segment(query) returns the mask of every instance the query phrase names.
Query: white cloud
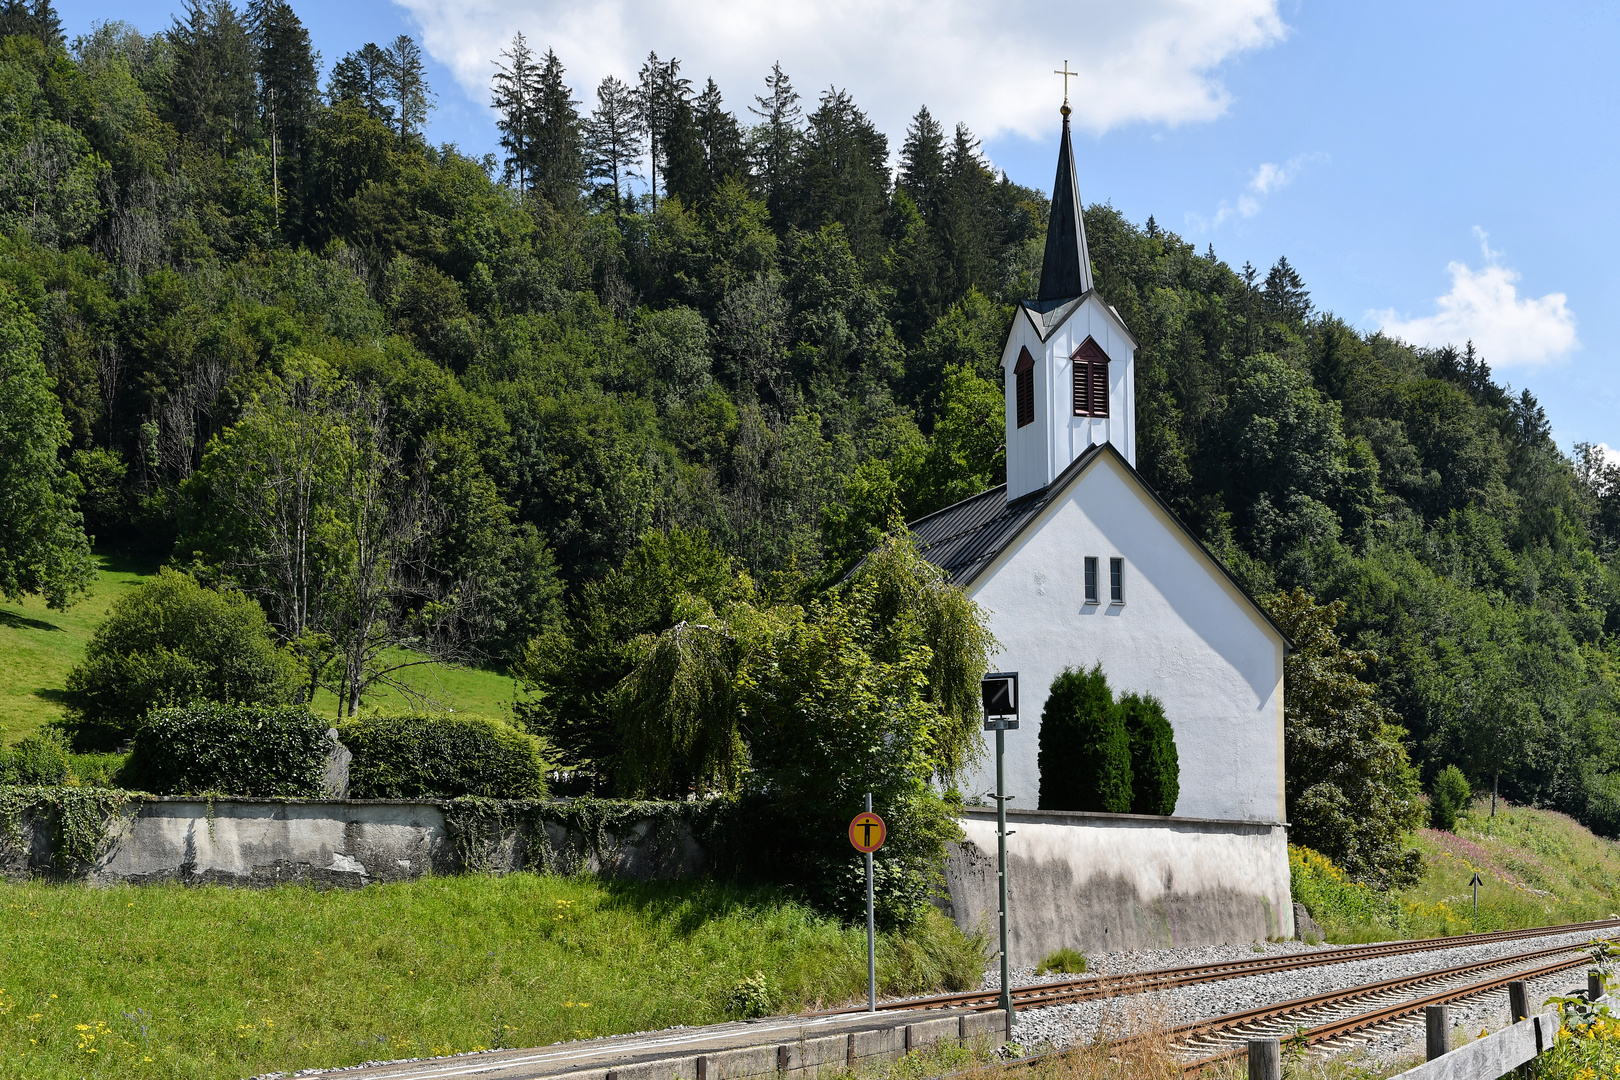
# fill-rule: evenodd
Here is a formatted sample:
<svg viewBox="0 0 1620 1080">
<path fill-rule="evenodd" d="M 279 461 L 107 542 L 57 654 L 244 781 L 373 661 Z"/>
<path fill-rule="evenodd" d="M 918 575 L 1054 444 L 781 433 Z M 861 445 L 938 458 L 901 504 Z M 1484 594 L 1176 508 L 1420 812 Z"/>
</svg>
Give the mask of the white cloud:
<svg viewBox="0 0 1620 1080">
<path fill-rule="evenodd" d="M 1281 164 L 1265 161 L 1252 173 L 1244 192 L 1238 196 L 1235 204 L 1228 200 L 1221 201 L 1213 218 L 1206 218 L 1196 214 L 1188 214 L 1189 223 L 1199 232 L 1218 227 L 1234 217 L 1251 218 L 1259 213 L 1267 196 L 1287 186 L 1309 165 L 1329 160 L 1329 156 L 1321 152 L 1311 152 L 1298 155 Z"/>
<path fill-rule="evenodd" d="M 1492 367 L 1537 366 L 1560 359 L 1579 347 L 1574 314 L 1568 307 L 1566 293 L 1550 293 L 1539 298 L 1518 296 L 1519 273 L 1501 264 L 1501 252 L 1489 248 L 1487 233 L 1475 227 L 1485 263 L 1478 271 L 1458 261 L 1447 264 L 1453 285 L 1448 293 L 1436 299 L 1437 311 L 1432 315 L 1409 319 L 1399 316 L 1393 309 L 1368 313 L 1386 334 L 1417 344 L 1435 346 L 1473 341 L 1482 356 Z"/>
<path fill-rule="evenodd" d="M 580 99 L 594 103 L 594 87 L 609 73 L 630 81 L 649 51 L 678 58 L 697 85 L 712 74 L 739 118 L 777 60 L 809 104 L 828 85 L 845 88 L 894 141 L 918 107 L 925 104 L 948 128 L 961 119 L 984 139 L 1008 132 L 1046 139 L 1057 124 L 1063 79 L 1051 72 L 1065 60 L 1081 74 L 1069 86 L 1076 125 L 1096 133 L 1138 121 L 1171 125 L 1221 116 L 1231 101 L 1218 69 L 1233 56 L 1278 42 L 1287 34 L 1274 0 L 1067 0 L 1017 0 L 993 5 L 977 0 L 799 0 L 394 0 L 420 22 L 425 48 L 447 66 L 474 99 L 487 99 L 493 61 L 518 30 L 540 51 L 555 48 Z"/>
</svg>

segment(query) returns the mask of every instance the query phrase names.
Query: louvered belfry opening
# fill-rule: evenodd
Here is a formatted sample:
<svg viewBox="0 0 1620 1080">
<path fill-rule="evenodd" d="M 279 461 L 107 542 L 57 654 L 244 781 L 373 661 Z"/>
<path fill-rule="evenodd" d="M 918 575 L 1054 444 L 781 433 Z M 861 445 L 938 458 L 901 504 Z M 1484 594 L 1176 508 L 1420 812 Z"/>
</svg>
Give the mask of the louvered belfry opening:
<svg viewBox="0 0 1620 1080">
<path fill-rule="evenodd" d="M 1108 417 L 1109 413 L 1108 388 L 1108 372 L 1109 358 L 1093 338 L 1088 336 L 1072 355 L 1073 363 L 1073 413 L 1077 416 Z"/>
<path fill-rule="evenodd" d="M 1034 405 L 1033 376 L 1034 360 L 1027 347 L 1021 349 L 1019 358 L 1014 368 L 1016 401 L 1017 426 L 1021 428 L 1033 422 L 1034 418 Z"/>
</svg>

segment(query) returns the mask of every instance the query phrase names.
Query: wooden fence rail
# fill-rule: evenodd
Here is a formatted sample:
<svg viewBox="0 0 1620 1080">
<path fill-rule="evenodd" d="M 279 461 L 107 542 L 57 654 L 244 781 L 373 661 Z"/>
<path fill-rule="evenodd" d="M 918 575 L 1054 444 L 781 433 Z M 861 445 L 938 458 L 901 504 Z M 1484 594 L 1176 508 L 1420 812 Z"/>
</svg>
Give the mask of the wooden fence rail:
<svg viewBox="0 0 1620 1080">
<path fill-rule="evenodd" d="M 1509 986 L 1511 1015 L 1521 1018 L 1506 1028 L 1456 1049 L 1450 1049 L 1450 1009 L 1446 1006 L 1429 1006 L 1426 1017 L 1426 1041 L 1429 1061 L 1390 1080 L 1499 1080 L 1530 1062 L 1553 1045 L 1562 1020 L 1557 1010 L 1529 1016 L 1527 985 L 1520 981 Z M 1281 1080 L 1280 1042 L 1276 1039 L 1250 1040 L 1248 1057 L 1250 1080 Z M 1587 997 L 1596 1003 L 1614 1006 L 1616 998 L 1603 995 L 1598 977 L 1590 976 Z"/>
</svg>

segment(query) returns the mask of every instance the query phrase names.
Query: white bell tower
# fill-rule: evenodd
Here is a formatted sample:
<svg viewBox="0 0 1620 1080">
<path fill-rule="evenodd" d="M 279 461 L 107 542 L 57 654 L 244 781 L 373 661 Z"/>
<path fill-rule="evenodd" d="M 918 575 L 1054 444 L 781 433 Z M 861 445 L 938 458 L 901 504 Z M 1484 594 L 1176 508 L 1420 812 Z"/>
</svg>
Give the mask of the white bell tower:
<svg viewBox="0 0 1620 1080">
<path fill-rule="evenodd" d="M 1069 126 L 1070 107 L 1065 102 L 1059 156 L 1038 298 L 1021 302 L 1002 355 L 1006 404 L 1007 496 L 1009 502 L 1047 487 L 1093 444 L 1110 443 L 1135 467 L 1134 358 L 1137 343 L 1117 313 L 1101 299 L 1094 286 L 1075 174 Z"/>
</svg>

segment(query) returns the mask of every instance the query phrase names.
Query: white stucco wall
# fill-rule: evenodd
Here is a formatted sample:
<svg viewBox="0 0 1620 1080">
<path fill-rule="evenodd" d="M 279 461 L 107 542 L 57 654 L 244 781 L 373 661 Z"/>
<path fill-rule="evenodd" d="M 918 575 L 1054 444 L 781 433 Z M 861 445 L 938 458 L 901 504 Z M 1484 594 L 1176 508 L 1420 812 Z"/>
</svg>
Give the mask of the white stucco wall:
<svg viewBox="0 0 1620 1080">
<path fill-rule="evenodd" d="M 1135 465 L 1134 396 L 1134 344 L 1096 293 L 1092 293 L 1044 343 L 1027 314 L 1020 309 L 1008 338 L 1003 354 L 1009 497 L 1014 499 L 1047 486 L 1091 445 L 1110 441 L 1128 461 Z M 1073 416 L 1073 363 L 1071 355 L 1090 335 L 1109 357 L 1109 418 Z M 1034 422 L 1019 429 L 1013 370 L 1022 349 L 1027 347 L 1034 361 Z"/>
<path fill-rule="evenodd" d="M 1089 952 L 1239 943 L 1294 935 L 1286 830 L 1279 825 L 1109 814 L 1021 812 L 1009 813 L 1008 866 L 1010 953 L 1015 966 L 1031 966 L 1054 950 L 1067 947 Z M 952 915 L 964 929 L 995 925 L 999 908 L 996 866 L 996 821 L 993 811 L 969 810 L 960 819 L 965 839 L 951 847 L 946 872 Z"/>
<path fill-rule="evenodd" d="M 1039 719 L 1052 680 L 1067 666 L 1088 667 L 1100 661 L 1115 694 L 1133 691 L 1158 697 L 1175 732 L 1180 764 L 1178 816 L 1277 822 L 1284 821 L 1282 698 L 1283 640 L 1116 460 L 1103 453 L 967 590 L 989 612 L 1000 647 L 992 667 L 1020 672 L 1020 729 L 1007 735 L 1007 782 L 1015 810 L 1031 811 L 1037 808 Z M 963 791 L 994 791 L 993 736 L 984 734 L 985 752 Z M 1124 557 L 1124 604 L 1109 603 L 1108 570 L 1110 557 Z M 1083 557 L 1098 557 L 1100 603 L 1088 604 L 1084 597 Z"/>
</svg>

